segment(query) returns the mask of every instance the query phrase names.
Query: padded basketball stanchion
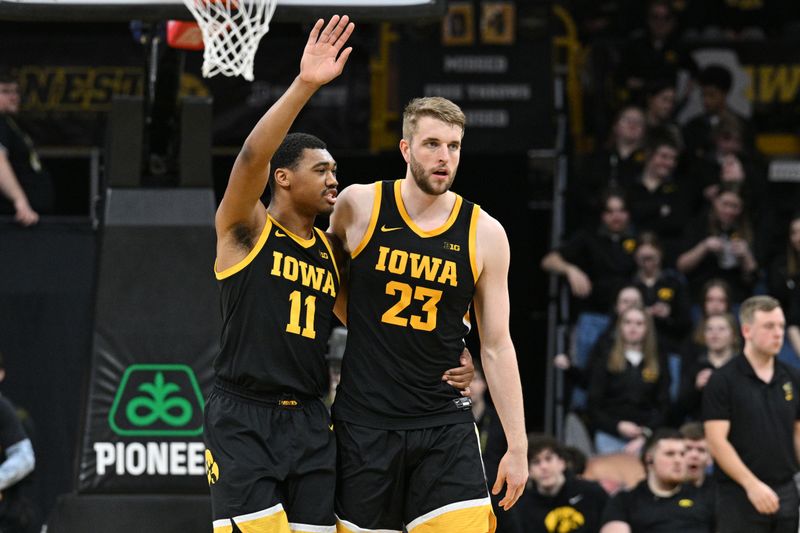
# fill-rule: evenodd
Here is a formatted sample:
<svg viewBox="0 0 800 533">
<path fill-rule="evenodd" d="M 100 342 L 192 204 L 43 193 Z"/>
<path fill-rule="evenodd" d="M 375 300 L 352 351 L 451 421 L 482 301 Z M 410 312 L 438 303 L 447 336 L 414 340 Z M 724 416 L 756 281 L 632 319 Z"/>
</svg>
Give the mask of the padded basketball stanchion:
<svg viewBox="0 0 800 533">
<path fill-rule="evenodd" d="M 141 161 L 145 156 L 138 149 L 144 110 L 140 100 L 124 102 L 111 117 L 107 182 L 95 294 L 95 310 L 89 383 L 84 409 L 76 493 L 61 497 L 48 522 L 49 533 L 83 533 L 87 531 L 112 531 L 118 533 L 210 531 L 211 525 L 202 427 L 205 398 L 213 385 L 213 359 L 218 351 L 221 326 L 218 290 L 213 272 L 215 253 L 214 215 L 216 206 L 210 171 L 210 99 L 190 99 L 183 102 L 181 122 L 181 187 L 141 187 Z M 131 135 L 130 150 L 125 150 L 124 134 Z M 138 177 L 125 167 L 125 162 L 140 171 Z"/>
</svg>

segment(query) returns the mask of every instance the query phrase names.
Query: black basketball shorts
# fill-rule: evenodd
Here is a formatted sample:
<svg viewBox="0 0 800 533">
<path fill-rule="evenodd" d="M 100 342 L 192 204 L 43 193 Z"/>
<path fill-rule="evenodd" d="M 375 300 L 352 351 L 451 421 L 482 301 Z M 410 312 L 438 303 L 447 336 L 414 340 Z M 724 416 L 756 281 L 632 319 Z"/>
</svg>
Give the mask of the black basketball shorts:
<svg viewBox="0 0 800 533">
<path fill-rule="evenodd" d="M 207 471 L 212 503 L 214 533 L 238 531 L 245 533 L 286 533 L 290 532 L 335 533 L 334 503 L 336 450 L 332 424 L 327 410 L 320 399 L 283 396 L 256 399 L 215 387 L 206 403 L 204 435 Z"/>
<path fill-rule="evenodd" d="M 337 421 L 336 432 L 338 454 L 336 508 L 338 533 L 360 533 L 364 531 L 401 532 L 404 528 L 411 533 L 418 529 L 427 533 L 492 533 L 495 528 L 495 519 L 489 498 L 476 428 L 472 422 L 412 430 L 383 430 Z"/>
</svg>

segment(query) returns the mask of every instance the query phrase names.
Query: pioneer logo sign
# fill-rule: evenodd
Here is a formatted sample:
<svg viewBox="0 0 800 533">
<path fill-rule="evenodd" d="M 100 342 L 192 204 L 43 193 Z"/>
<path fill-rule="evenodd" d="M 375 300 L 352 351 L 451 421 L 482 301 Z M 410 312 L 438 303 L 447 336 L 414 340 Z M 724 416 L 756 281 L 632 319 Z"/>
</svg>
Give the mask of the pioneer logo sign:
<svg viewBox="0 0 800 533">
<path fill-rule="evenodd" d="M 189 366 L 180 364 L 135 364 L 128 367 L 121 379 L 108 415 L 108 423 L 111 431 L 120 439 L 114 442 L 95 442 L 93 446 L 95 457 L 95 475 L 104 476 L 109 474 L 139 476 L 143 475 L 198 476 L 206 473 L 204 452 L 205 447 L 200 437 L 203 427 L 203 397 L 193 370 Z"/>
<path fill-rule="evenodd" d="M 122 379 L 109 414 L 109 425 L 118 436 L 147 436 L 152 437 L 175 436 L 197 436 L 202 433 L 203 415 L 203 399 L 194 373 L 189 366 L 177 364 L 162 365 L 156 364 L 139 364 L 128 367 Z"/>
</svg>

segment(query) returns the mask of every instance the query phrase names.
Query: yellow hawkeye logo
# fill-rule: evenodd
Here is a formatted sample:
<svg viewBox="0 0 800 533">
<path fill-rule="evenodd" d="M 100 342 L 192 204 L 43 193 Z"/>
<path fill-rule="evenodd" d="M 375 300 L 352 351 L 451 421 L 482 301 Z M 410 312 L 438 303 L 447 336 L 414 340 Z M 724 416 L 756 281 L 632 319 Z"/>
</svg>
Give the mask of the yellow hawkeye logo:
<svg viewBox="0 0 800 533">
<path fill-rule="evenodd" d="M 219 477 L 219 468 L 213 457 L 213 456 L 210 450 L 206 449 L 205 454 L 205 458 L 207 477 L 209 485 L 213 485 L 218 481 Z"/>
<path fill-rule="evenodd" d="M 396 231 L 402 229 L 402 227 L 387 227 L 385 224 L 381 226 L 381 232 L 387 232 Z"/>
</svg>

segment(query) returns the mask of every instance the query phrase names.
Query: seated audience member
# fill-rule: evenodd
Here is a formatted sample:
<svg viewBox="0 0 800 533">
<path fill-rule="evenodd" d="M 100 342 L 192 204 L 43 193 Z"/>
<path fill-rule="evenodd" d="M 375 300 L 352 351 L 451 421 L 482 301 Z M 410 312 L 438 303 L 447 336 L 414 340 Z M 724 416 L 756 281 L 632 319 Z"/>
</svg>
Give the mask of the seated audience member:
<svg viewBox="0 0 800 533">
<path fill-rule="evenodd" d="M 629 202 L 631 219 L 638 232 L 651 231 L 658 235 L 664 246 L 666 265 L 673 265 L 690 215 L 687 209 L 687 196 L 683 183 L 673 176 L 680 152 L 679 147 L 667 132 L 662 131 L 648 138 L 644 171 L 630 187 L 627 198 Z"/>
<path fill-rule="evenodd" d="M 615 304 L 609 325 L 597 339 L 591 350 L 585 368 L 573 363 L 567 354 L 557 354 L 554 359 L 555 366 L 565 372 L 571 392 L 585 392 L 588 388 L 591 366 L 596 359 L 604 359 L 614 342 L 617 319 L 623 311 L 633 306 L 644 307 L 644 301 L 640 289 L 633 285 L 627 285 L 620 289 L 615 300 Z M 573 404 L 573 408 L 585 407 L 585 401 L 581 401 L 578 406 Z M 578 387 L 579 391 L 575 391 L 572 387 Z"/>
<path fill-rule="evenodd" d="M 676 92 L 674 80 L 663 79 L 650 82 L 646 88 L 646 105 L 645 110 L 646 128 L 646 137 L 650 137 L 661 132 L 667 132 L 677 145 L 682 146 L 682 136 L 680 128 L 674 120 L 676 101 Z"/>
<path fill-rule="evenodd" d="M 708 316 L 704 321 L 704 349 L 696 354 L 692 360 L 687 360 L 685 370 L 682 375 L 678 405 L 678 410 L 681 415 L 693 420 L 701 420 L 702 410 L 702 393 L 713 372 L 727 363 L 738 354 L 741 347 L 738 331 L 738 326 L 733 315 L 727 313 Z"/>
<path fill-rule="evenodd" d="M 601 486 L 594 482 L 578 478 L 567 468 L 561 445 L 553 438 L 545 435 L 531 434 L 529 438 L 528 453 L 531 485 L 526 490 L 518 504 L 525 533 L 549 533 L 563 531 L 582 533 L 599 532 L 600 521 L 608 496 Z"/>
<path fill-rule="evenodd" d="M 689 228 L 684 252 L 678 257 L 677 268 L 687 276 L 691 292 L 697 293 L 709 279 L 718 278 L 725 280 L 732 289 L 732 302 L 739 303 L 751 295 L 755 284 L 758 265 L 752 250 L 753 231 L 744 212 L 744 203 L 738 187 L 732 184 L 722 184 L 708 211 L 698 218 Z"/>
<path fill-rule="evenodd" d="M 19 88 L 16 80 L 8 71 L 0 70 L 0 214 L 14 214 L 16 221 L 21 224 L 27 226 L 37 223 L 39 219 L 39 213 L 49 213 L 53 207 L 53 186 L 49 176 L 43 168 L 30 138 L 23 131 L 12 117 L 19 109 Z"/>
<path fill-rule="evenodd" d="M 732 313 L 732 303 L 730 286 L 723 280 L 717 278 L 713 278 L 704 284 L 699 295 L 699 305 L 694 305 L 691 311 L 692 319 L 694 323 L 694 328 L 691 339 L 692 345 L 688 351 L 698 352 L 705 350 L 705 319 L 710 316 L 727 313 Z"/>
<path fill-rule="evenodd" d="M 622 313 L 617 322 L 614 344 L 607 355 L 593 364 L 589 388 L 589 420 L 595 432 L 595 448 L 598 453 L 613 453 L 621 451 L 637 454 L 652 428 L 658 427 L 663 423 L 669 403 L 669 377 L 658 349 L 654 325 L 651 317 L 640 307 L 631 307 Z"/>
<path fill-rule="evenodd" d="M 642 172 L 644 160 L 645 120 L 642 109 L 633 105 L 627 105 L 620 110 L 615 119 L 609 138 L 604 147 L 587 157 L 580 163 L 567 192 L 567 201 L 569 206 L 568 217 L 575 215 L 574 226 L 581 227 L 595 224 L 602 211 L 603 207 L 600 202 L 603 192 L 612 189 L 627 189 Z"/>
<path fill-rule="evenodd" d="M 617 77 L 628 92 L 632 101 L 640 100 L 647 83 L 659 79 L 677 79 L 680 72 L 693 73 L 697 70 L 696 64 L 681 44 L 677 30 L 677 21 L 672 3 L 668 0 L 652 0 L 648 3 L 646 15 L 646 26 L 643 31 L 635 32 L 624 45 Z"/>
<path fill-rule="evenodd" d="M 728 106 L 727 99 L 732 87 L 733 79 L 731 73 L 726 67 L 719 65 L 709 65 L 701 70 L 698 77 L 701 90 L 703 111 L 684 126 L 683 135 L 687 155 L 692 158 L 703 159 L 713 148 L 712 131 L 719 121 L 722 114 L 726 112 L 734 114 L 745 128 L 743 137 L 745 149 L 750 150 L 753 145 L 752 136 L 747 129 L 747 122 L 745 118 L 733 112 Z"/>
<path fill-rule="evenodd" d="M 662 269 L 663 252 L 658 239 L 653 233 L 646 232 L 640 235 L 639 244 L 634 255 L 638 268 L 633 281 L 643 295 L 645 310 L 653 317 L 659 341 L 667 353 L 681 354 L 685 341 L 691 327 L 690 310 L 690 301 L 686 285 L 680 274 L 670 269 Z"/>
<path fill-rule="evenodd" d="M 566 278 L 573 296 L 578 299 L 580 309 L 576 325 L 575 360 L 578 366 L 585 367 L 591 347 L 610 322 L 608 311 L 619 288 L 629 281 L 635 270 L 635 264 L 632 257 L 637 242 L 629 224 L 629 217 L 624 198 L 621 193 L 612 191 L 605 194 L 602 203 L 604 209 L 601 218 L 602 223 L 598 227 L 579 230 L 565 245 L 548 253 L 541 261 L 542 268 L 548 272 L 562 275 Z"/>
<path fill-rule="evenodd" d="M 690 180 L 694 185 L 693 193 L 698 201 L 712 201 L 718 192 L 720 184 L 725 183 L 738 184 L 749 210 L 748 215 L 752 221 L 764 203 L 767 190 L 766 177 L 757 166 L 752 154 L 746 151 L 743 144 L 744 126 L 734 114 L 727 110 L 720 113 L 718 122 L 712 127 L 711 137 L 712 141 L 711 149 L 700 159 L 696 159 L 688 173 Z"/>
<path fill-rule="evenodd" d="M 782 253 L 771 262 L 768 277 L 770 294 L 778 299 L 785 312 L 787 321 L 786 335 L 787 339 L 781 352 L 781 360 L 797 365 L 796 361 L 800 354 L 800 212 L 796 212 L 789 221 L 789 232 L 785 249 Z"/>
<path fill-rule="evenodd" d="M 686 458 L 686 445 L 683 437 L 676 429 L 658 429 L 645 445 L 642 456 L 648 476 L 634 490 L 618 493 L 610 499 L 604 511 L 602 533 L 714 533 L 714 499 L 711 491 L 701 490 L 689 483 L 685 483 L 687 477 Z"/>
<path fill-rule="evenodd" d="M 713 478 L 707 475 L 709 468 L 714 464 L 706 441 L 702 422 L 689 422 L 681 426 L 679 430 L 684 439 L 686 447 L 686 451 L 685 455 L 687 468 L 687 481 L 696 487 L 712 491 L 716 489 L 713 486 Z"/>
</svg>

